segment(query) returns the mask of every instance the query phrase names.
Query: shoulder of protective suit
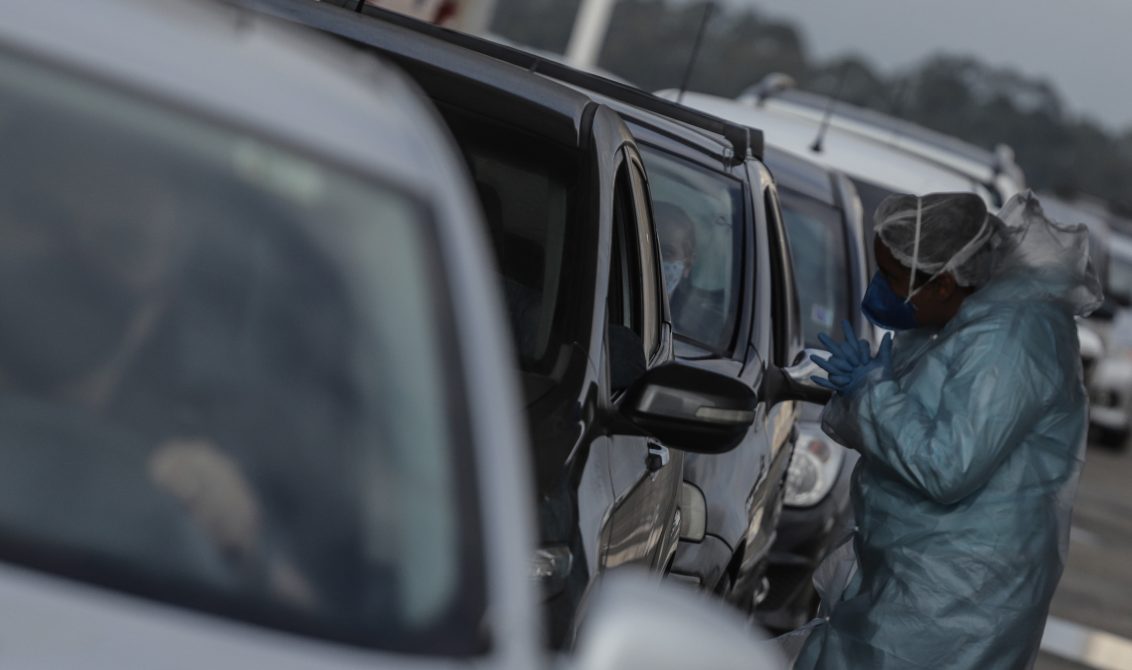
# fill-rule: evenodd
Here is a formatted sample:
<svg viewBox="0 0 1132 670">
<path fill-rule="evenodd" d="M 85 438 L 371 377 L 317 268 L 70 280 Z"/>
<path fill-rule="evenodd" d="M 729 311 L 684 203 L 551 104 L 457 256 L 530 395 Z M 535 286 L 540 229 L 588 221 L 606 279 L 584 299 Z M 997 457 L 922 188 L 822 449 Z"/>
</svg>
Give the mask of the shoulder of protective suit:
<svg viewBox="0 0 1132 670">
<path fill-rule="evenodd" d="M 1072 315 L 1064 306 L 1052 301 L 1003 301 L 979 305 L 979 309 L 967 315 L 967 321 L 956 334 L 966 341 L 979 341 L 990 348 L 1023 354 L 1035 364 L 1051 364 L 1065 357 L 1067 349 L 1072 349 L 1071 344 L 1076 341 L 1076 324 Z"/>
</svg>

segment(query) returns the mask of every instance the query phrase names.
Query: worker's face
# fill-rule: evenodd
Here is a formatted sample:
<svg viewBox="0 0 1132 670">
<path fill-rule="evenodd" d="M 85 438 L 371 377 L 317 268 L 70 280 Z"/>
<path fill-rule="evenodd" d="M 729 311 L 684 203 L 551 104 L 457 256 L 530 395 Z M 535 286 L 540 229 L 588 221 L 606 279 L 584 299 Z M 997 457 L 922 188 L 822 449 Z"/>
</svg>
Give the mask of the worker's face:
<svg viewBox="0 0 1132 670">
<path fill-rule="evenodd" d="M 947 323 L 954 314 L 959 287 L 951 273 L 944 273 L 925 284 L 920 284 L 921 278 L 914 287 L 916 291 L 911 300 L 911 304 L 916 308 L 916 318 L 922 326 L 941 327 Z M 911 270 L 900 263 L 880 238 L 876 237 L 874 241 L 874 252 L 879 272 L 885 277 L 894 293 L 903 299 L 907 299 L 910 284 Z"/>
</svg>

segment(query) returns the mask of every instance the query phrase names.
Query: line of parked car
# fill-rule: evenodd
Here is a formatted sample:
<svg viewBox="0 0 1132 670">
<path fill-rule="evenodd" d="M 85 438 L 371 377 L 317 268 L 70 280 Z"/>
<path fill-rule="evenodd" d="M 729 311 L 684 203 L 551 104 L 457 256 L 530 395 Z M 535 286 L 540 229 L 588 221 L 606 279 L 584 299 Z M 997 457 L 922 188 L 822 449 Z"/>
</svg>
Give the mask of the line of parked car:
<svg viewBox="0 0 1132 670">
<path fill-rule="evenodd" d="M 857 309 L 871 273 L 871 209 L 893 191 L 971 190 L 999 204 L 1025 185 L 1006 150 L 993 154 L 858 110 L 840 109 L 813 150 L 827 102 L 790 91 L 781 77 L 736 100 L 642 90 L 515 47 L 442 29 L 358 0 L 229 0 L 223 4 L 106 0 L 69 9 L 66 23 L 44 2 L 0 9 L 0 272 L 0 413 L 10 434 L 0 455 L 0 655 L 12 663 L 59 667 L 372 667 L 609 668 L 777 668 L 780 663 L 749 622 L 785 632 L 813 617 L 817 603 L 810 575 L 826 553 L 853 529 L 848 486 L 857 458 L 820 432 L 821 390 L 806 349 L 843 319 L 873 343 L 882 336 Z M 1109 277 L 1124 283 L 1132 258 L 1114 245 Z"/>
</svg>

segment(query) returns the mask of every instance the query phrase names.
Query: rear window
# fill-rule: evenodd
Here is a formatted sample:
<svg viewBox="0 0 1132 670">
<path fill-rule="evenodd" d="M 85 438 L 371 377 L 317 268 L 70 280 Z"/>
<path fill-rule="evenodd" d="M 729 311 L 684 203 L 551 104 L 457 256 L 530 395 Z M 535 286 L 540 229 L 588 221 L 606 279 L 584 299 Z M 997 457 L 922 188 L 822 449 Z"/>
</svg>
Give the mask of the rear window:
<svg viewBox="0 0 1132 670">
<path fill-rule="evenodd" d="M 468 654 L 482 649 L 480 626 L 485 607 L 475 487 L 450 352 L 440 334 L 450 332 L 426 209 L 400 191 L 311 160 L 281 146 L 26 63 L 0 56 L 0 559 L 221 615 L 367 646 L 423 653 Z"/>
</svg>

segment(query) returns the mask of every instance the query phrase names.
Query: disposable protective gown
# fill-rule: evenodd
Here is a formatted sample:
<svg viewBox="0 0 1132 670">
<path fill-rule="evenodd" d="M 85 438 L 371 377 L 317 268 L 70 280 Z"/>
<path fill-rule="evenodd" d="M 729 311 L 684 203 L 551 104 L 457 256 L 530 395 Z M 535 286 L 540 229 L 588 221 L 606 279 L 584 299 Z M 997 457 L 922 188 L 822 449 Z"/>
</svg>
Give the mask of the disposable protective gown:
<svg viewBox="0 0 1132 670">
<path fill-rule="evenodd" d="M 1011 227 L 996 276 L 966 300 L 958 314 L 941 330 L 914 329 L 895 336 L 892 370 L 874 372 L 860 391 L 832 399 L 823 416 L 824 429 L 845 445 L 862 453 L 852 482 L 857 529 L 851 549 L 830 557 L 842 566 L 823 566 L 826 575 L 842 575 L 842 587 L 820 585 L 835 602 L 822 604 L 828 619 L 816 622 L 794 668 L 884 670 L 898 668 L 1013 670 L 1033 666 L 1051 600 L 1065 563 L 1072 504 L 1084 455 L 1087 416 L 1075 316 L 1092 310 L 1100 300 L 1099 284 L 1087 263 L 1087 244 L 1080 229 L 1061 229 L 1044 220 L 1037 202 L 1028 194 L 1009 204 L 1000 215 Z"/>
</svg>

